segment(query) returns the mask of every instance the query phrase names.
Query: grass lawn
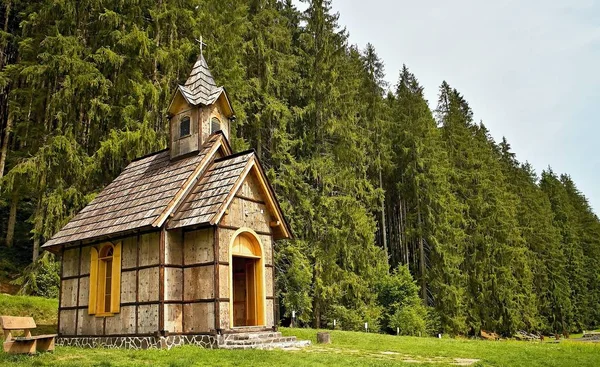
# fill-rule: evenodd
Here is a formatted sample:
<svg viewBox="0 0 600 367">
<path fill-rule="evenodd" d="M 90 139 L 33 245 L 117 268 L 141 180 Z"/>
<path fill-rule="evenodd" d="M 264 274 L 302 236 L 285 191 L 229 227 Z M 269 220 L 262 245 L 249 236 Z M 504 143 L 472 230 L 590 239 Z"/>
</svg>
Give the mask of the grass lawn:
<svg viewBox="0 0 600 367">
<path fill-rule="evenodd" d="M 49 299 L 41 297 L 25 296 L 17 296 L 5 294 L 0 294 L 0 315 L 19 316 L 28 316 L 33 317 L 37 325 L 57 325 L 57 318 L 58 300 L 54 299 Z"/>
<path fill-rule="evenodd" d="M 305 366 L 401 366 L 408 365 L 431 366 L 454 366 L 459 365 L 482 366 L 600 366 L 600 344 L 582 343 L 566 341 L 557 344 L 509 341 L 484 341 L 480 340 L 401 337 L 351 332 L 335 331 L 332 335 L 332 344 L 327 346 L 315 345 L 302 350 L 290 351 L 271 351 L 249 350 L 236 351 L 220 350 L 208 350 L 189 346 L 164 350 L 149 350 L 143 351 L 99 349 L 57 348 L 54 353 L 39 354 L 35 356 L 15 356 L 0 354 L 0 365 L 8 367 L 17 366 L 204 366 L 280 366 L 284 365 Z M 306 329 L 290 329 L 283 328 L 282 332 L 287 335 L 295 335 L 302 339 L 316 340 L 316 330 Z"/>
<path fill-rule="evenodd" d="M 450 366 L 541 366 L 545 367 L 560 366 L 600 366 L 600 344 L 580 343 L 566 340 L 559 343 L 545 343 L 510 341 L 490 341 L 465 339 L 400 337 L 385 335 L 338 331 L 332 332 L 332 345 L 316 345 L 316 330 L 281 328 L 282 333 L 313 341 L 313 346 L 301 350 L 289 351 L 271 351 L 249 350 L 236 351 L 220 350 L 208 350 L 197 347 L 188 346 L 169 350 L 148 350 L 144 351 L 72 348 L 59 346 L 54 353 L 39 354 L 35 356 L 9 355 L 0 352 L 0 367 L 32 366 L 103 366 L 170 366 L 281 366 L 285 365 L 304 366 Z M 55 332 L 57 301 L 34 297 L 11 296 L 0 294 L 0 315 L 33 316 L 39 325 L 47 325 L 48 330 L 40 329 L 44 332 Z"/>
</svg>

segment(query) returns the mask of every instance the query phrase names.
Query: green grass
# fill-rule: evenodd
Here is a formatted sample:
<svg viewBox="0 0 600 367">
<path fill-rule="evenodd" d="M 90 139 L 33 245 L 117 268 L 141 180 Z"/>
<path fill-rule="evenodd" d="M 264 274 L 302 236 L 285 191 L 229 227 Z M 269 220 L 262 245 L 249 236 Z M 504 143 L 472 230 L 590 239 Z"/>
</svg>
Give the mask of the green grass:
<svg viewBox="0 0 600 367">
<path fill-rule="evenodd" d="M 16 296 L 5 294 L 0 294 L 0 315 L 17 316 L 29 316 L 34 318 L 37 325 L 57 325 L 57 318 L 58 300 L 39 297 L 25 296 Z"/>
<path fill-rule="evenodd" d="M 246 350 L 240 351 L 210 350 L 189 346 L 169 350 L 148 350 L 144 351 L 70 348 L 58 346 L 54 353 L 39 354 L 35 356 L 9 355 L 0 352 L 0 366 L 12 367 L 29 366 L 67 366 L 72 367 L 101 366 L 105 367 L 132 366 L 172 367 L 183 366 L 279 366 L 289 365 L 304 366 L 456 366 L 458 361 L 468 363 L 472 366 L 538 366 L 542 367 L 575 366 L 600 366 L 600 344 L 565 341 L 558 343 L 547 343 L 508 341 L 490 341 L 465 339 L 400 337 L 385 335 L 338 331 L 331 332 L 332 345 L 316 345 L 316 330 L 281 328 L 283 335 L 294 335 L 301 339 L 307 339 L 313 341 L 313 346 L 297 351 L 272 351 Z M 39 329 L 44 332 L 55 332 L 57 301 L 36 297 L 0 295 L 0 315 L 32 316 L 39 325 L 48 325 L 49 330 Z"/>
<path fill-rule="evenodd" d="M 286 365 L 303 366 L 404 366 L 412 365 L 425 366 L 451 366 L 458 362 L 466 362 L 473 366 L 598 366 L 600 362 L 600 344 L 581 343 L 566 341 L 557 344 L 513 341 L 490 341 L 462 339 L 402 337 L 339 331 L 333 331 L 331 346 L 315 345 L 298 351 L 271 351 L 249 350 L 238 351 L 210 350 L 189 346 L 164 350 L 150 350 L 142 351 L 97 349 L 59 348 L 53 353 L 40 354 L 35 356 L 15 356 L 0 354 L 0 365 L 8 367 L 27 366 L 156 366 L 282 366 Z M 316 343 L 316 330 L 306 329 L 285 329 L 281 331 L 286 335 L 295 335 L 301 339 L 309 339 Z"/>
</svg>

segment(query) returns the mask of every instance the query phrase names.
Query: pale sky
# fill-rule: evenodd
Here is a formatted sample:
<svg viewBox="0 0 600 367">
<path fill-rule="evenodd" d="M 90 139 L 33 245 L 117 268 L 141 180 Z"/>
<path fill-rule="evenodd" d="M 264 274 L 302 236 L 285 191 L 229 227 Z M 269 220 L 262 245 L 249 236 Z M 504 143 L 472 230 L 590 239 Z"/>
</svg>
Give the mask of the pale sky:
<svg viewBox="0 0 600 367">
<path fill-rule="evenodd" d="M 436 108 L 438 87 L 444 79 L 463 94 L 473 110 L 476 121 L 482 120 L 497 141 L 506 136 L 519 160 L 532 162 L 538 174 L 550 164 L 555 172 L 570 174 L 580 190 L 587 196 L 596 213 L 600 212 L 600 121 L 597 114 L 600 104 L 600 0 L 543 1 L 539 0 L 499 0 L 495 1 L 459 0 L 398 1 L 394 0 L 333 0 L 333 10 L 340 13 L 340 25 L 348 30 L 351 43 L 363 48 L 368 42 L 372 43 L 385 63 L 387 79 L 391 86 L 395 85 L 402 64 L 406 64 L 423 86 L 431 107 Z M 300 10 L 307 7 L 296 0 Z"/>
</svg>

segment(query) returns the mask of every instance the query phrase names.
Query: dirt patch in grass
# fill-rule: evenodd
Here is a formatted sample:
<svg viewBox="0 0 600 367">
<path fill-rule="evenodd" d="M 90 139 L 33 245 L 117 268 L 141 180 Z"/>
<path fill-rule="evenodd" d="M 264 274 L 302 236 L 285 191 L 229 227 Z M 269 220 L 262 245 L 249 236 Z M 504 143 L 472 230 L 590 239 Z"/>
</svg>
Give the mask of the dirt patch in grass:
<svg viewBox="0 0 600 367">
<path fill-rule="evenodd" d="M 472 366 L 481 360 L 472 358 L 433 357 L 426 357 L 417 355 L 407 354 L 391 351 L 382 351 L 377 353 L 367 352 L 359 350 L 330 347 L 320 347 L 316 346 L 304 350 L 305 352 L 314 353 L 321 353 L 351 355 L 359 357 L 364 357 L 390 361 L 395 361 L 407 363 L 421 364 L 422 363 L 447 365 L 466 366 Z"/>
</svg>

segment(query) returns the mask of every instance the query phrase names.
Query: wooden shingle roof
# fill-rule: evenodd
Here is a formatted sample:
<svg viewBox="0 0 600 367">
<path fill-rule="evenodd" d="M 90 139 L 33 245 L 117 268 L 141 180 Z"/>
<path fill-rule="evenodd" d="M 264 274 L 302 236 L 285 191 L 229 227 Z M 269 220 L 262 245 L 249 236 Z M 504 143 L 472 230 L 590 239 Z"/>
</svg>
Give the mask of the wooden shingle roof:
<svg viewBox="0 0 600 367">
<path fill-rule="evenodd" d="M 175 215 L 168 223 L 168 228 L 171 229 L 184 227 L 201 224 L 215 224 L 211 222 L 232 191 L 235 184 L 241 179 L 243 171 L 247 169 L 249 161 L 254 158 L 254 152 L 247 152 L 240 155 L 218 159 L 212 164 L 177 211 Z"/>
<path fill-rule="evenodd" d="M 104 189 L 64 227 L 42 246 L 46 248 L 78 241 L 95 239 L 118 234 L 146 227 L 160 227 L 180 201 L 184 199 L 198 178 L 213 160 L 216 153 L 220 148 L 225 154 L 232 154 L 227 142 L 221 132 L 211 135 L 198 154 L 172 161 L 168 149 L 131 162 L 119 176 Z"/>
<path fill-rule="evenodd" d="M 265 203 L 275 219 L 273 226 L 275 238 L 290 238 L 291 233 L 264 172 L 254 152 L 250 151 L 233 154 L 225 137 L 221 132 L 212 134 L 199 152 L 187 157 L 171 160 L 169 151 L 163 151 L 131 162 L 118 177 L 102 191 L 64 227 L 42 246 L 52 250 L 58 246 L 81 241 L 95 241 L 126 235 L 136 230 L 158 228 L 174 229 L 202 225 L 217 225 L 220 221 L 230 203 L 249 173 L 253 172 L 265 197 Z"/>
<path fill-rule="evenodd" d="M 273 229 L 274 236 L 278 239 L 291 237 L 291 232 L 288 224 L 282 212 L 274 192 L 258 159 L 253 150 L 235 154 L 215 160 L 206 171 L 187 197 L 177 209 L 167 224 L 167 229 L 173 229 L 192 226 L 217 225 L 221 220 L 236 194 L 249 174 L 253 174 L 258 183 L 267 207 L 275 220 L 270 225 Z"/>
<path fill-rule="evenodd" d="M 202 54 L 201 55 L 194 65 L 188 78 L 184 84 L 177 87 L 187 102 L 189 104 L 193 106 L 200 105 L 210 105 L 216 102 L 219 97 L 224 94 L 231 109 L 231 106 L 227 97 L 224 87 L 220 86 L 217 86 L 214 79 Z"/>
</svg>

